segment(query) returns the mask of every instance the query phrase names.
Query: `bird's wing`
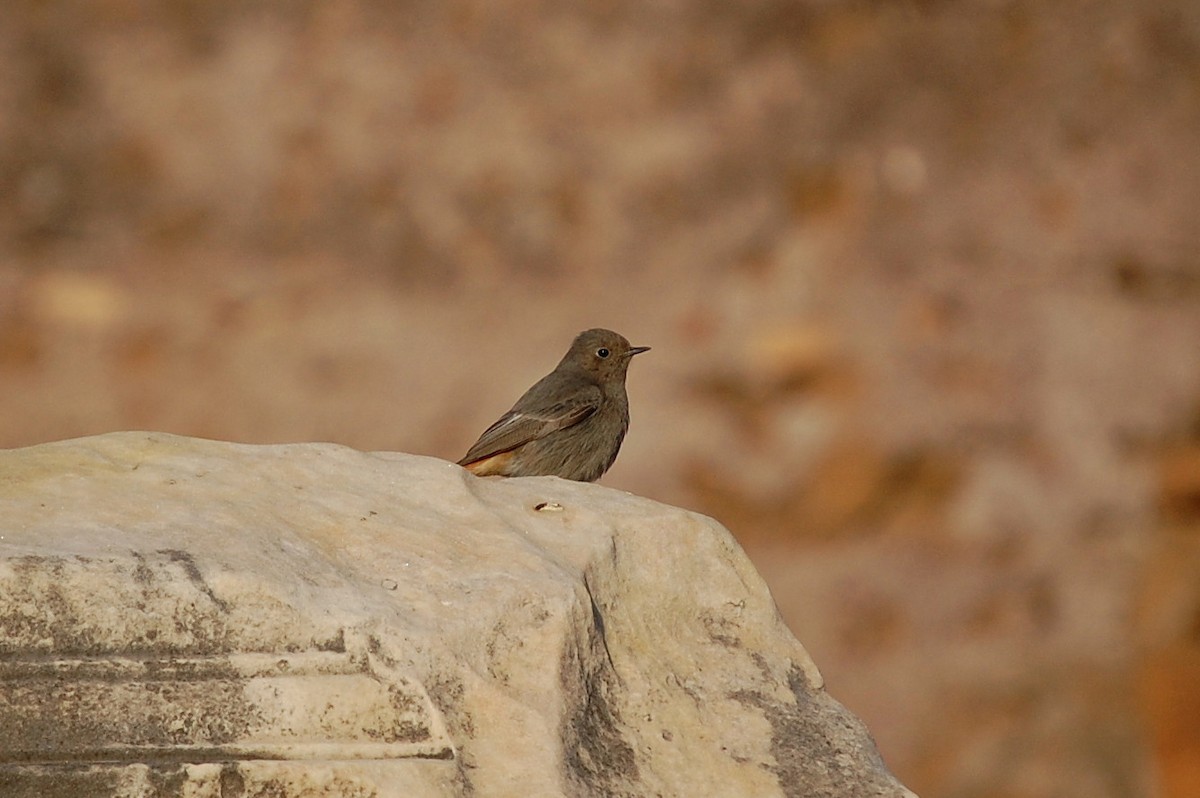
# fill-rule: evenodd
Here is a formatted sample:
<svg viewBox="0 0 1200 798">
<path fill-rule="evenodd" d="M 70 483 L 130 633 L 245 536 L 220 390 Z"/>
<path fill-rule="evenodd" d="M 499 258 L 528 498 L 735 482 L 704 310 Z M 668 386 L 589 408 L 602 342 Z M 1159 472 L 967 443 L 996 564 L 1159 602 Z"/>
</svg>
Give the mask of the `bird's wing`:
<svg viewBox="0 0 1200 798">
<path fill-rule="evenodd" d="M 582 391 L 568 399 L 541 410 L 521 409 L 522 402 L 505 414 L 485 431 L 458 464 L 465 465 L 512 449 L 556 431 L 575 425 L 595 413 L 600 404 L 602 393 L 598 387 L 589 386 L 589 390 Z"/>
</svg>

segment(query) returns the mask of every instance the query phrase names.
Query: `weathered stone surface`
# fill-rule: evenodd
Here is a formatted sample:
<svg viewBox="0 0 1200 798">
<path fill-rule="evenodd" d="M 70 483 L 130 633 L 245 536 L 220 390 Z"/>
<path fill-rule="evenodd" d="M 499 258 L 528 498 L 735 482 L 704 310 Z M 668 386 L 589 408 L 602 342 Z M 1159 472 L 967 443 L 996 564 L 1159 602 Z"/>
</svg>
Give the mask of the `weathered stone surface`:
<svg viewBox="0 0 1200 798">
<path fill-rule="evenodd" d="M 0 792 L 7 796 L 150 795 L 427 796 L 465 795 L 908 796 L 885 768 L 863 726 L 823 691 L 819 672 L 780 620 L 765 586 L 729 534 L 708 518 L 612 490 L 554 479 L 487 480 L 439 460 L 313 444 L 260 447 L 130 432 L 0 452 Z"/>
</svg>

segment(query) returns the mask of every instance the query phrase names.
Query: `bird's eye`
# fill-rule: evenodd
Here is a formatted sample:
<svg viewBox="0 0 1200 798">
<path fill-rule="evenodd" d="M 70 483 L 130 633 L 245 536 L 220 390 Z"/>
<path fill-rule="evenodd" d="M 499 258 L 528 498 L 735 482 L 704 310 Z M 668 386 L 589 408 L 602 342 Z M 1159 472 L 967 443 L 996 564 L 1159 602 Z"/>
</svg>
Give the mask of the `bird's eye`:
<svg viewBox="0 0 1200 798">
<path fill-rule="evenodd" d="M 601 358 L 607 358 L 610 354 L 610 350 L 606 348 L 602 347 L 597 350 L 596 355 Z"/>
</svg>

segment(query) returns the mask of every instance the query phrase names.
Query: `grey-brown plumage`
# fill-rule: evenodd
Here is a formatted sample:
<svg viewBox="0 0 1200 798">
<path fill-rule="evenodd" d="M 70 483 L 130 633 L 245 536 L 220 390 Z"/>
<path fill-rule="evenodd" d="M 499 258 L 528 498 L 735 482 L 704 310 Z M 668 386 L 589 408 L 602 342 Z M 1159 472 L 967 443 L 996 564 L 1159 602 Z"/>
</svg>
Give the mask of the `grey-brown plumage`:
<svg viewBox="0 0 1200 798">
<path fill-rule="evenodd" d="M 615 460 L 630 422 L 625 380 L 630 358 L 650 347 L 632 347 L 624 337 L 607 329 L 592 329 L 579 333 L 556 368 L 530 388 L 508 412 L 487 429 L 458 463 L 477 475 L 524 476 L 552 475 L 591 483 L 605 473 Z"/>
</svg>

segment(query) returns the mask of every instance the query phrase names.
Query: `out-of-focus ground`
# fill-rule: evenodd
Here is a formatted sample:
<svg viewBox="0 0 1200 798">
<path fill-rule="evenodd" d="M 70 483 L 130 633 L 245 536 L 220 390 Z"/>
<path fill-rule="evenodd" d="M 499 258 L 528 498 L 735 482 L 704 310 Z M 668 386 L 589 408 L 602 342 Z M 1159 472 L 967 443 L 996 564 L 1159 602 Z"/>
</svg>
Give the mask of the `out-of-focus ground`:
<svg viewBox="0 0 1200 798">
<path fill-rule="evenodd" d="M 322 440 L 457 459 L 482 429 L 555 363 L 576 330 L 601 324 L 655 348 L 631 366 L 632 430 L 606 484 L 710 513 L 732 529 L 763 571 L 790 625 L 824 670 L 831 692 L 867 721 L 892 769 L 926 798 L 1200 796 L 1200 6 L 1193 2 L 744 2 L 562 4 L 522 2 L 59 2 L 7 3 L 0 12 L 0 447 L 137 427 L 247 442 Z"/>
</svg>

